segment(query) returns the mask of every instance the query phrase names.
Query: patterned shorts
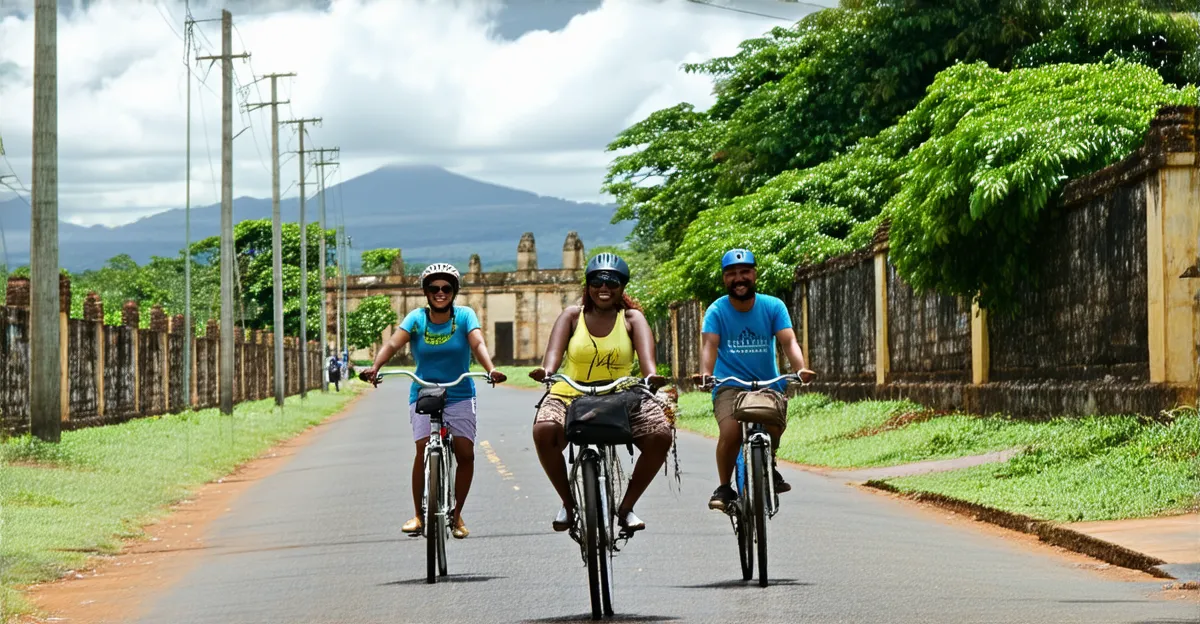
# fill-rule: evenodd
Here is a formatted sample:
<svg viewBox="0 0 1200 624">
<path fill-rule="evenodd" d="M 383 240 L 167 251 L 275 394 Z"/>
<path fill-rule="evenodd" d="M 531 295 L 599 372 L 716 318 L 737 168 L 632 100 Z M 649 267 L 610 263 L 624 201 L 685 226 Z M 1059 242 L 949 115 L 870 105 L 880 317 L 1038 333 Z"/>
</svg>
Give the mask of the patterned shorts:
<svg viewBox="0 0 1200 624">
<path fill-rule="evenodd" d="M 637 439 L 645 436 L 662 432 L 669 432 L 672 426 L 663 407 L 659 402 L 649 398 L 644 398 L 638 411 L 631 415 L 630 421 L 633 437 Z M 552 395 L 547 395 L 535 415 L 535 423 L 552 422 L 564 427 L 567 410 L 567 404 L 559 397 Z"/>
</svg>

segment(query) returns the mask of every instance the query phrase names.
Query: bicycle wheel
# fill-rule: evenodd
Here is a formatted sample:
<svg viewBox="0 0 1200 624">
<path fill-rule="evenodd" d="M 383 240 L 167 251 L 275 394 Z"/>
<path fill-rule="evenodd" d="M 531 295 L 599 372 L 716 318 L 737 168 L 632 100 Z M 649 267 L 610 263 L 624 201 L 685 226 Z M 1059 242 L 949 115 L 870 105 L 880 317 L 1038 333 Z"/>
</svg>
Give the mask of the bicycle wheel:
<svg viewBox="0 0 1200 624">
<path fill-rule="evenodd" d="M 446 549 L 447 535 L 451 529 L 450 522 L 450 515 L 455 508 L 453 489 L 454 475 L 454 456 L 452 451 L 443 455 L 442 487 L 439 491 L 442 498 L 440 508 L 442 512 L 438 518 L 439 525 L 438 538 L 438 567 L 440 576 L 447 576 L 447 568 Z"/>
<path fill-rule="evenodd" d="M 600 531 L 603 540 L 599 546 L 599 573 L 601 581 L 601 595 L 603 612 L 605 616 L 612 616 L 614 612 L 612 606 L 612 583 L 611 568 L 612 548 L 615 543 L 616 520 L 613 505 L 615 498 L 613 490 L 613 475 L 611 470 L 606 471 L 605 488 L 598 488 L 599 495 L 602 502 L 601 517 L 607 519 Z"/>
<path fill-rule="evenodd" d="M 427 539 L 427 583 L 431 584 L 436 583 L 436 571 L 438 559 L 438 544 L 440 536 L 444 535 L 438 520 L 441 500 L 440 494 L 442 485 L 442 464 L 441 451 L 437 449 L 432 449 L 429 454 L 426 461 L 427 474 L 425 531 Z"/>
<path fill-rule="evenodd" d="M 767 533 L 766 529 L 768 488 L 767 482 L 769 467 L 768 452 L 766 446 L 753 446 L 752 451 L 751 473 L 753 481 L 752 490 L 754 501 L 754 530 L 757 547 L 759 575 L 759 584 L 762 588 L 768 585 L 767 560 Z"/>
<path fill-rule="evenodd" d="M 747 581 L 753 579 L 754 556 L 753 502 L 747 487 L 748 480 L 745 468 L 744 453 L 739 451 L 737 466 L 737 473 L 738 497 L 735 510 L 731 515 L 738 541 L 739 555 L 743 579 Z"/>
<path fill-rule="evenodd" d="M 598 475 L 595 456 L 584 460 L 582 467 L 582 475 L 584 494 L 584 541 L 586 545 L 586 559 L 588 574 L 592 619 L 596 620 L 600 619 L 602 611 L 601 587 L 599 566 L 601 557 L 600 546 L 602 542 L 602 530 Z"/>
</svg>

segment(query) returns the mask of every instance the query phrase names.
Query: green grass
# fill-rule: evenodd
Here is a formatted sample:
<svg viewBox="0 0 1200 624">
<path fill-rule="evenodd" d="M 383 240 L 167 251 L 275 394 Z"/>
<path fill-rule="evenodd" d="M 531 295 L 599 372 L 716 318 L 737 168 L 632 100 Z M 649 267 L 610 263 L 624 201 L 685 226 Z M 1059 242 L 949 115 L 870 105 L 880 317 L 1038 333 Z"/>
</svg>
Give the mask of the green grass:
<svg viewBox="0 0 1200 624">
<path fill-rule="evenodd" d="M 963 415 L 942 416 L 869 435 L 863 434 L 882 427 L 895 417 L 924 414 L 924 407 L 907 401 L 866 401 L 849 403 L 831 400 L 820 394 L 804 394 L 789 399 L 789 423 L 778 453 L 778 457 L 798 463 L 841 468 L 890 466 L 918 461 L 959 457 L 1016 447 L 1034 440 L 1040 425 L 993 417 L 986 418 Z M 687 393 L 680 397 L 680 426 L 711 436 L 717 435 L 716 421 L 712 416 L 710 395 L 706 393 Z"/>
<path fill-rule="evenodd" d="M 1045 520 L 1071 522 L 1145 517 L 1196 510 L 1200 503 L 1200 417 L 1192 412 L 1178 416 L 1172 423 L 1144 423 L 1133 417 L 1097 417 L 1064 422 L 1044 430 L 1027 449 L 1004 464 L 979 466 L 956 471 L 887 480 L 902 490 L 933 492 Z"/>
<path fill-rule="evenodd" d="M 29 608 L 13 588 L 55 578 L 85 563 L 90 555 L 118 552 L 123 538 L 139 537 L 142 525 L 162 515 L 170 504 L 185 499 L 196 487 L 224 475 L 271 446 L 298 433 L 339 410 L 356 392 L 327 393 L 311 392 L 303 405 L 297 396 L 288 398 L 281 416 L 270 399 L 238 405 L 231 419 L 213 410 L 138 419 L 123 424 L 63 432 L 61 444 L 44 443 L 28 436 L 9 438 L 0 445 L 0 508 L 4 532 L 0 547 L 0 584 L 4 588 L 2 620 Z"/>
</svg>

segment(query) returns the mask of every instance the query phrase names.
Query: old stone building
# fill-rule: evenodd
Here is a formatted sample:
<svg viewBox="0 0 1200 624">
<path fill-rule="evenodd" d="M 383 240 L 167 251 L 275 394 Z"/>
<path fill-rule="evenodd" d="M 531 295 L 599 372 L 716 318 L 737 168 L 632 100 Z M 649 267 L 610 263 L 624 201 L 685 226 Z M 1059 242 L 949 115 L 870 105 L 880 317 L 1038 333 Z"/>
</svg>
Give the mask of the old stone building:
<svg viewBox="0 0 1200 624">
<path fill-rule="evenodd" d="M 462 287 L 454 304 L 471 306 L 479 318 L 491 354 L 497 364 L 534 364 L 540 362 L 554 321 L 565 307 L 577 301 L 581 294 L 582 272 L 586 262 L 583 243 L 572 230 L 562 246 L 562 269 L 539 269 L 536 245 L 533 234 L 527 231 L 517 245 L 517 270 L 512 272 L 484 272 L 478 255 L 473 255 L 465 271 L 461 266 Z M 347 277 L 347 308 L 352 311 L 367 297 L 381 295 L 388 296 L 397 315 L 397 322 L 412 310 L 427 305 L 418 276 L 406 275 L 402 258 L 398 257 L 387 275 L 360 275 Z M 331 332 L 335 326 L 335 282 L 331 279 L 326 288 L 331 317 L 327 321 Z M 365 349 L 352 354 L 353 359 L 367 359 L 371 356 Z M 384 333 L 385 339 L 394 327 Z"/>
</svg>

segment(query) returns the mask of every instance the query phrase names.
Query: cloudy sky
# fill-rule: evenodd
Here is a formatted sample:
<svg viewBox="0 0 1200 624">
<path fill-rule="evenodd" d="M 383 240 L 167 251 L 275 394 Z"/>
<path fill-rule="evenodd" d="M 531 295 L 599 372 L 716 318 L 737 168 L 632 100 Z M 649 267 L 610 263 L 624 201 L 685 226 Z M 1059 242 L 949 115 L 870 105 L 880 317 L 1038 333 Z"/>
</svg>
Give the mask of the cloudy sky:
<svg viewBox="0 0 1200 624">
<path fill-rule="evenodd" d="M 233 51 L 252 53 L 249 62 L 236 61 L 235 104 L 269 100 L 269 80 L 253 84 L 255 77 L 270 72 L 296 72 L 296 78 L 280 79 L 280 118 L 323 117 L 307 146 L 341 147 L 342 168 L 330 181 L 358 176 L 387 163 L 433 164 L 488 181 L 574 200 L 603 201 L 599 189 L 610 155 L 603 149 L 616 133 L 654 110 L 686 100 L 705 108 L 712 100 L 709 80 L 684 74 L 679 65 L 734 52 L 738 42 L 794 20 L 834 0 L 800 3 L 770 0 L 612 0 L 232 0 L 213 2 L 170 0 L 59 0 L 58 45 L 60 216 L 77 224 L 119 224 L 184 203 L 187 74 L 182 24 L 188 8 L 195 19 L 219 18 L 222 6 L 234 13 Z M 0 0 L 0 129 L 7 160 L 0 158 L 0 175 L 14 173 L 26 186 L 30 179 L 33 55 L 33 0 Z M 192 203 L 197 206 L 219 201 L 220 141 L 220 67 L 192 60 Z M 270 115 L 264 110 L 235 113 L 234 195 L 270 197 Z M 220 22 L 195 24 L 200 55 L 220 52 Z M 297 195 L 298 163 L 294 154 L 283 154 L 280 174 L 284 196 Z M 298 148 L 292 125 L 280 129 L 281 151 Z M 13 197 L 0 186 L 0 201 Z"/>
</svg>

